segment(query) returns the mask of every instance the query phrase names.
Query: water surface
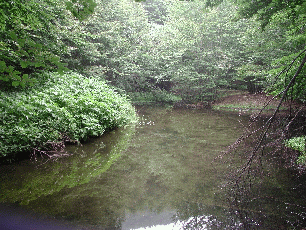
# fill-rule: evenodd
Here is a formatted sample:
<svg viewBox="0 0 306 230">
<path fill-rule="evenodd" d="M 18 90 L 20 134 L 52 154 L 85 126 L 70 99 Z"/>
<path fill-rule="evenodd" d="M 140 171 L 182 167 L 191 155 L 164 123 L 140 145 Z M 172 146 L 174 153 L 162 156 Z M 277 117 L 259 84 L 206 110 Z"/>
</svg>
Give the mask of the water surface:
<svg viewBox="0 0 306 230">
<path fill-rule="evenodd" d="M 244 229 L 246 219 L 253 227 L 265 229 L 264 226 L 277 227 L 299 226 L 304 216 L 304 196 L 300 196 L 304 189 L 301 183 L 302 178 L 294 179 L 293 173 L 278 166 L 272 167 L 269 163 L 269 175 L 255 192 L 263 198 L 260 203 L 253 202 L 243 209 L 240 205 L 239 210 L 225 202 L 223 185 L 229 181 L 227 175 L 245 161 L 245 157 L 238 155 L 227 164 L 217 159 L 221 151 L 236 140 L 243 132 L 243 124 L 247 124 L 248 118 L 236 114 L 215 112 L 210 110 L 191 110 L 154 107 L 138 107 L 139 119 L 137 124 L 115 130 L 82 146 L 69 146 L 67 150 L 72 156 L 55 160 L 39 159 L 35 161 L 24 161 L 8 166 L 1 166 L 0 201 L 4 203 L 2 210 L 6 210 L 5 205 L 14 210 L 28 210 L 33 214 L 31 219 L 51 219 L 58 221 L 63 225 L 76 229 L 211 229 Z M 283 210 L 286 202 L 289 215 Z M 285 203 L 276 201 L 287 199 Z"/>
</svg>

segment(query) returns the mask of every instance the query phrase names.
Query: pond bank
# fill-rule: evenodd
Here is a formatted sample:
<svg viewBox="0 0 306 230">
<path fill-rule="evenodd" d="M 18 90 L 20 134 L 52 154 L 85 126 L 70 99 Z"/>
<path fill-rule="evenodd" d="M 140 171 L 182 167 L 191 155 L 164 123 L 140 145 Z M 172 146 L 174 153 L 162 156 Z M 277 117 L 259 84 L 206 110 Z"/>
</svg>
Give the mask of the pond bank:
<svg viewBox="0 0 306 230">
<path fill-rule="evenodd" d="M 280 101 L 280 98 L 273 98 L 273 96 L 262 93 L 251 94 L 247 92 L 241 91 L 229 91 L 227 95 L 218 99 L 212 103 L 212 107 L 214 110 L 237 111 L 245 113 L 249 113 L 258 112 L 265 106 L 266 106 L 263 113 L 268 115 L 273 113 L 277 107 Z M 284 101 L 280 108 L 280 114 L 287 114 L 293 111 L 297 111 L 295 110 L 302 105 L 295 102 L 288 101 Z"/>
</svg>

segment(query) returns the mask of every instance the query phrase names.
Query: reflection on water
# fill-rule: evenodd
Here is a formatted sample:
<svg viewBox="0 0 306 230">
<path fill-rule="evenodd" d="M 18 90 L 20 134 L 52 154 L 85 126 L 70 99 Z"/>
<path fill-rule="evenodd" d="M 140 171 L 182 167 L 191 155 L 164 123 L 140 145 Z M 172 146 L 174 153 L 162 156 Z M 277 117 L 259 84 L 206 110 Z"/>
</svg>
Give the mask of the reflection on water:
<svg viewBox="0 0 306 230">
<path fill-rule="evenodd" d="M 277 220 L 281 219 L 286 220 L 286 213 L 274 213 L 273 209 L 283 208 L 276 200 L 290 197 L 291 181 L 289 171 L 276 169 L 270 171 L 270 177 L 266 179 L 263 189 L 258 187 L 256 193 L 262 197 L 269 196 L 270 202 L 264 202 L 259 210 L 250 204 L 240 213 L 224 202 L 224 193 L 220 186 L 227 182 L 226 175 L 234 168 L 241 164 L 244 159 L 238 156 L 231 161 L 231 165 L 215 161 L 220 152 L 239 137 L 242 132 L 241 123 L 246 123 L 248 118 L 235 115 L 203 110 L 191 110 L 143 107 L 138 108 L 140 118 L 138 124 L 113 131 L 82 146 L 71 146 L 67 149 L 73 156 L 53 161 L 41 160 L 37 162 L 26 161 L 10 166 L 1 166 L 0 201 L 8 203 L 19 203 L 24 208 L 68 222 L 75 226 L 86 226 L 78 229 L 175 229 L 232 229 L 243 228 L 243 219 L 248 215 L 258 229 L 264 218 L 270 219 L 268 224 L 274 228 L 280 227 Z M 290 203 L 296 203 L 293 197 Z M 278 188 L 277 193 L 270 193 Z M 302 201 L 298 200 L 303 208 Z"/>
<path fill-rule="evenodd" d="M 164 211 L 160 213 L 155 213 L 148 210 L 140 212 L 139 211 L 135 213 L 130 213 L 125 216 L 125 220 L 122 224 L 122 229 L 142 229 L 145 227 L 149 229 L 155 229 L 159 227 L 162 228 L 162 227 L 166 229 L 167 228 L 171 227 L 175 229 L 180 229 L 180 227 L 174 223 L 172 223 L 173 221 L 173 217 L 176 213 L 173 211 Z"/>
</svg>

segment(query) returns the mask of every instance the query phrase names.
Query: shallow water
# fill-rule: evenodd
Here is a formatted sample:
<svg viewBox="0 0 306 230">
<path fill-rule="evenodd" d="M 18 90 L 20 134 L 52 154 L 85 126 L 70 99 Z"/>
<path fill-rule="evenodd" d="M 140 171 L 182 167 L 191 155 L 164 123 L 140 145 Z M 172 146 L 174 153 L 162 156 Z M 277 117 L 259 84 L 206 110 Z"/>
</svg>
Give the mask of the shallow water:
<svg viewBox="0 0 306 230">
<path fill-rule="evenodd" d="M 25 161 L 9 166 L 1 166 L 0 200 L 3 204 L 0 208 L 0 216 L 10 212 L 9 217 L 0 220 L 7 219 L 6 224 L 10 226 L 15 212 L 19 213 L 17 218 L 21 223 L 24 217 L 33 225 L 36 220 L 47 229 L 48 223 L 74 229 L 209 229 L 242 229 L 248 226 L 265 229 L 267 225 L 273 229 L 294 226 L 301 227 L 305 212 L 304 208 L 305 199 L 303 182 L 304 178 L 297 178 L 294 173 L 284 169 L 278 165 L 269 164 L 269 176 L 254 189 L 256 196 L 252 195 L 250 199 L 241 195 L 239 202 L 246 202 L 247 206 L 230 206 L 226 201 L 223 185 L 227 182 L 229 173 L 244 162 L 244 157 L 236 156 L 230 161 L 220 161 L 216 160 L 222 150 L 235 141 L 243 132 L 243 124 L 247 124 L 248 118 L 235 114 L 215 112 L 210 110 L 196 110 L 172 109 L 157 107 L 138 107 L 139 119 L 138 123 L 111 132 L 100 138 L 96 138 L 81 146 L 68 146 L 67 151 L 73 155 L 54 161 L 43 159 L 32 161 Z M 32 213 L 30 218 L 24 213 Z"/>
</svg>

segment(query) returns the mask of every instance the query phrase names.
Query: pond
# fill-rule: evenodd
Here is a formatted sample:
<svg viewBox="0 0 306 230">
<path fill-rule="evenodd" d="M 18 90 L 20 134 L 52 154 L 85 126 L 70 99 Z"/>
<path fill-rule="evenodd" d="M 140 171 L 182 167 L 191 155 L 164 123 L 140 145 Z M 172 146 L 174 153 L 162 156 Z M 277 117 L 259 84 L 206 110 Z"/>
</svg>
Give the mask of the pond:
<svg viewBox="0 0 306 230">
<path fill-rule="evenodd" d="M 242 134 L 244 125 L 248 123 L 248 117 L 228 112 L 220 112 L 209 110 L 185 109 L 174 109 L 162 107 L 144 107 L 138 107 L 139 123 L 112 131 L 100 138 L 95 138 L 80 146 L 68 146 L 67 150 L 72 156 L 52 160 L 39 158 L 35 160 L 25 160 L 9 166 L 0 166 L 0 226 L 9 226 L 13 229 L 119 229 L 123 230 L 138 229 L 227 229 L 281 229 L 305 227 L 305 177 L 283 167 L 270 157 L 261 166 L 266 176 L 253 183 L 248 192 L 231 194 L 225 186 L 229 181 L 229 175 L 245 162 L 246 157 L 242 155 L 231 155 L 229 160 L 218 160 L 222 152 Z"/>
</svg>

